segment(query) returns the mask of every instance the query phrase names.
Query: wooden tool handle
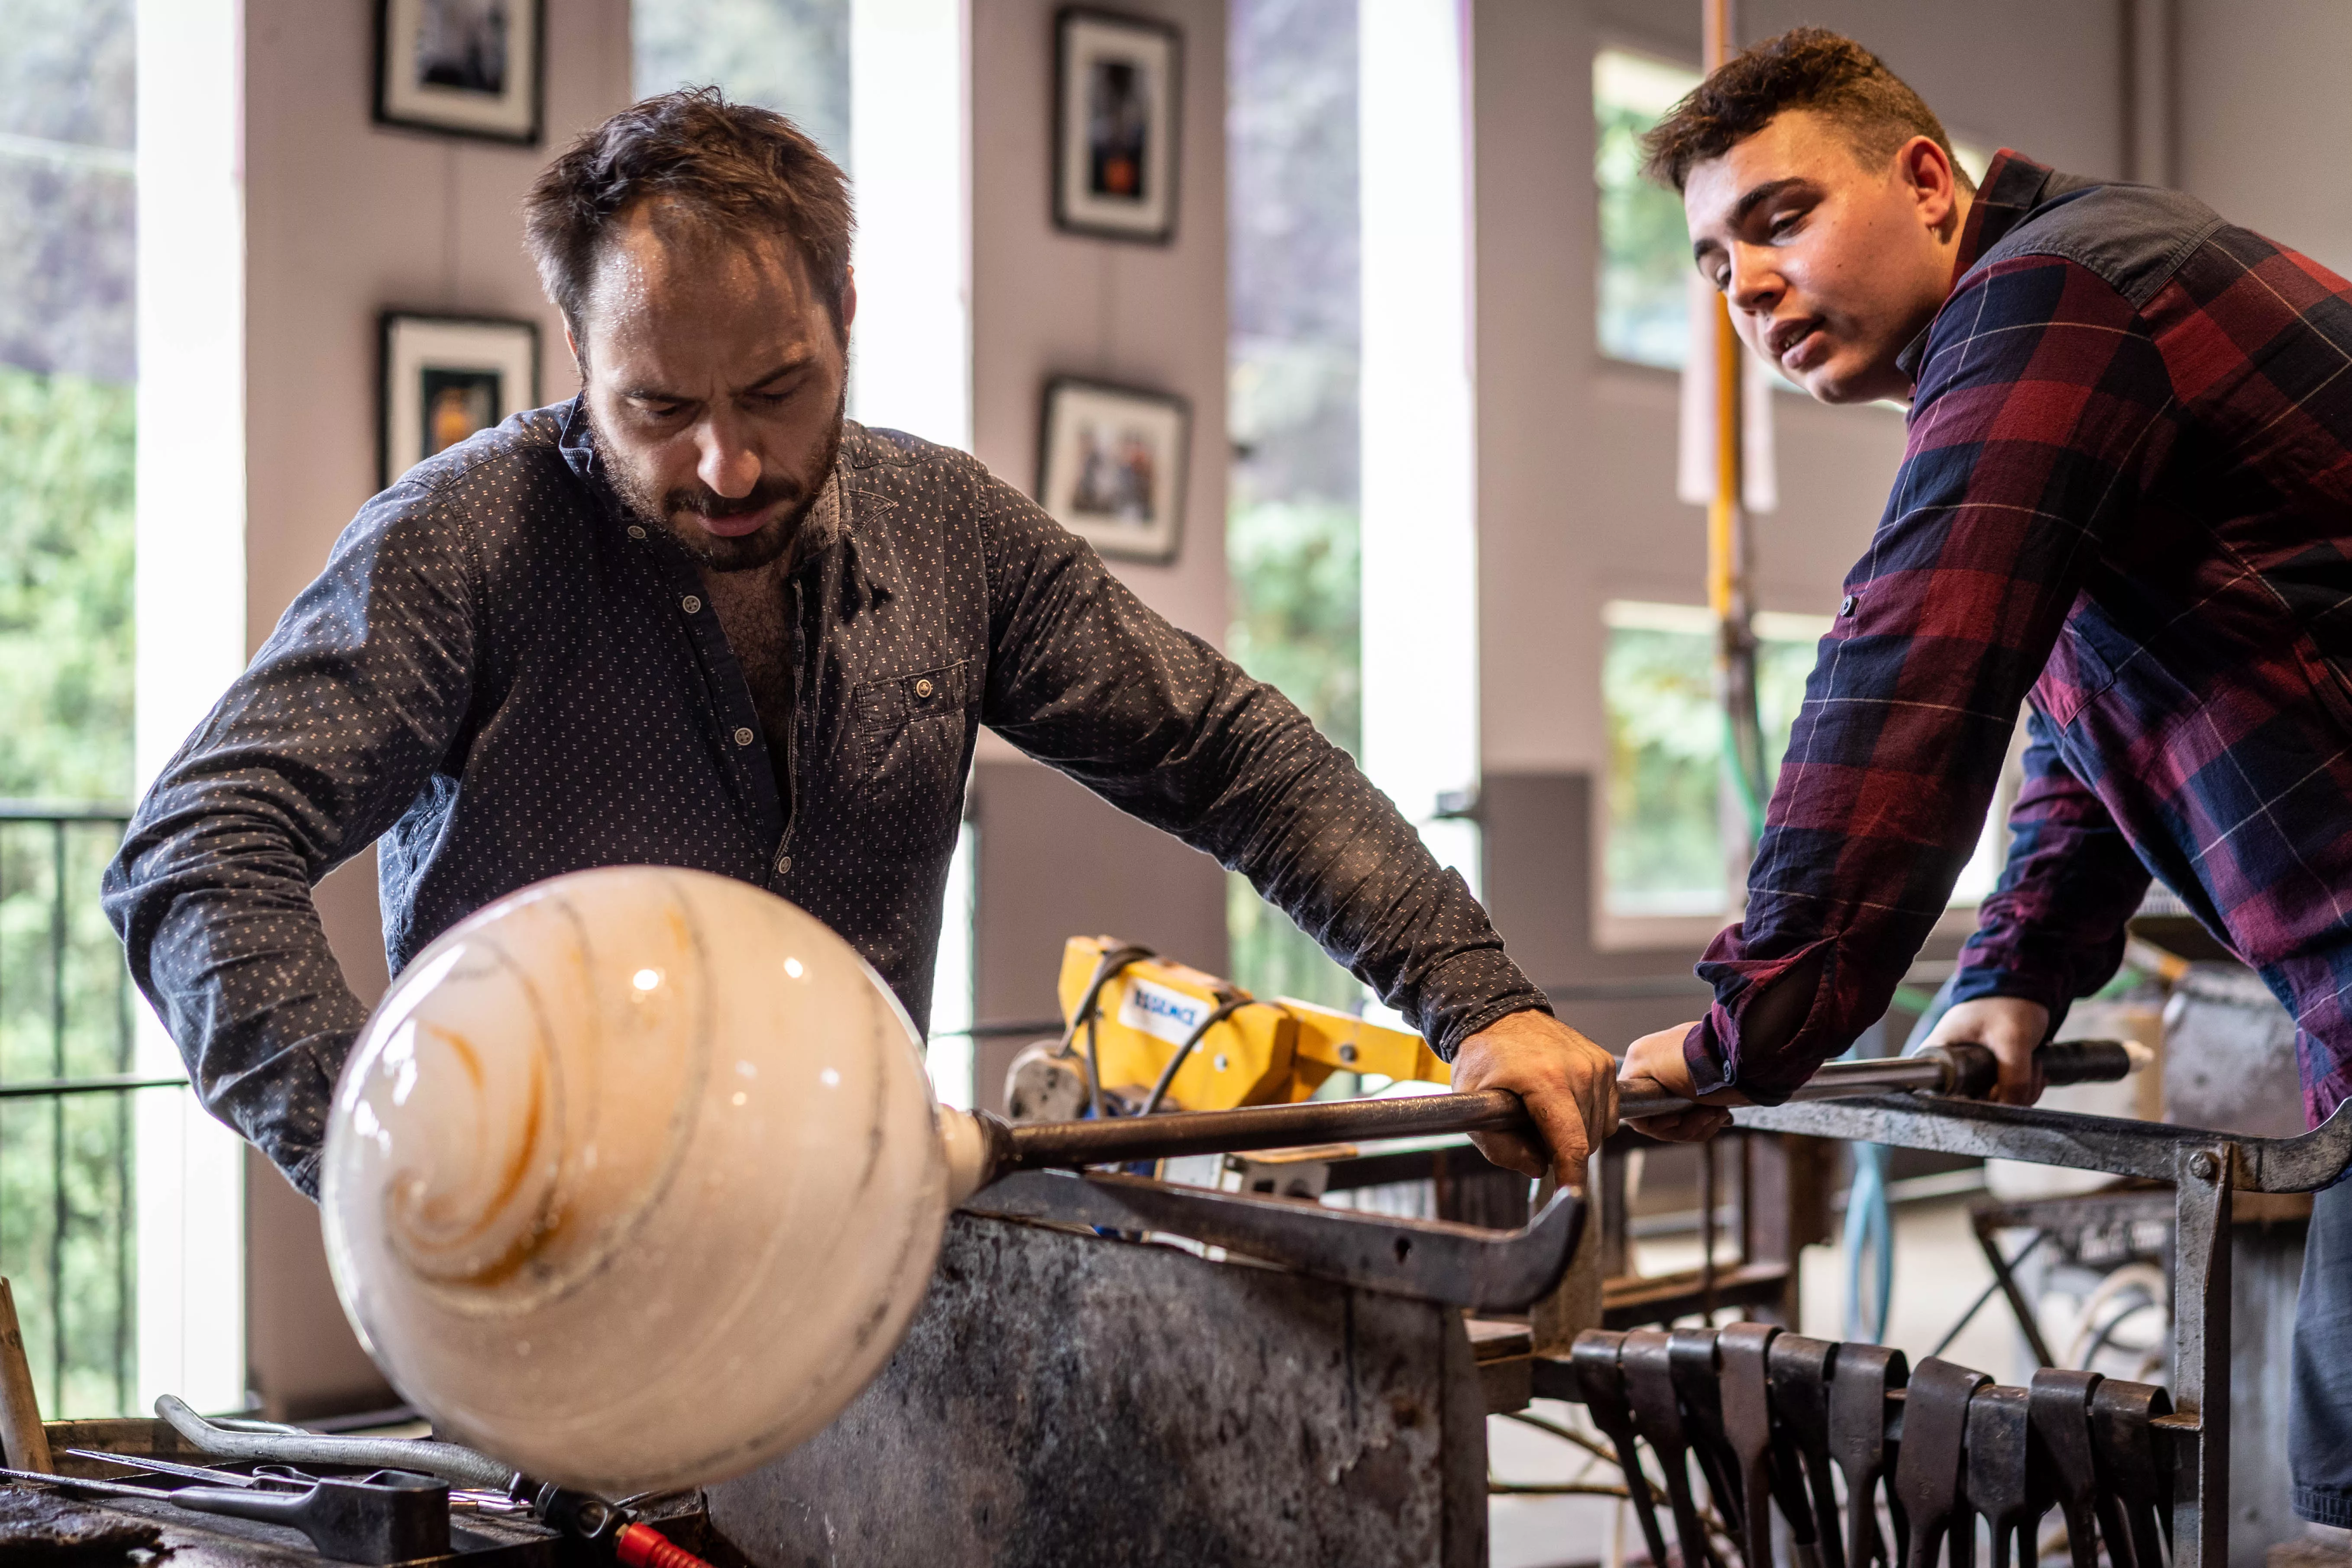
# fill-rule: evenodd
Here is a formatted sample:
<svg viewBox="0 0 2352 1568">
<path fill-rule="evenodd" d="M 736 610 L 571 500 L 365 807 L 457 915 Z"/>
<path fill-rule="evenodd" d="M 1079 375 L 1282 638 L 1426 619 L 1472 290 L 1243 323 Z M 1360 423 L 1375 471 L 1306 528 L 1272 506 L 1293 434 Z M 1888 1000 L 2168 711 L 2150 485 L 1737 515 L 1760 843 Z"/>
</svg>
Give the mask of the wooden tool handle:
<svg viewBox="0 0 2352 1568">
<path fill-rule="evenodd" d="M 10 1468 L 47 1472 L 53 1468 L 52 1456 L 42 1424 L 37 1399 L 8 1279 L 0 1276 L 0 1449 Z"/>
</svg>

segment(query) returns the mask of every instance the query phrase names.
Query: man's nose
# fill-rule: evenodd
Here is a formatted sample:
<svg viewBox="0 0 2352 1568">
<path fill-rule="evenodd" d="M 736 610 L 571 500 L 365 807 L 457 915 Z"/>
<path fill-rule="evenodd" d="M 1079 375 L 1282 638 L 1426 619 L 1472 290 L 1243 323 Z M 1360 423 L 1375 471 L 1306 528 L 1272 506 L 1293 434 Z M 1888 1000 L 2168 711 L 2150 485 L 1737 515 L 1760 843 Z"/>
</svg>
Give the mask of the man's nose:
<svg viewBox="0 0 2352 1568">
<path fill-rule="evenodd" d="M 1726 293 L 1734 310 L 1769 315 L 1785 287 L 1768 254 L 1758 254 L 1752 247 L 1739 247 L 1732 250 L 1730 277 Z"/>
<path fill-rule="evenodd" d="M 715 494 L 731 500 L 748 494 L 758 482 L 761 467 L 758 454 L 723 417 L 706 420 L 698 435 L 697 477 Z"/>
</svg>

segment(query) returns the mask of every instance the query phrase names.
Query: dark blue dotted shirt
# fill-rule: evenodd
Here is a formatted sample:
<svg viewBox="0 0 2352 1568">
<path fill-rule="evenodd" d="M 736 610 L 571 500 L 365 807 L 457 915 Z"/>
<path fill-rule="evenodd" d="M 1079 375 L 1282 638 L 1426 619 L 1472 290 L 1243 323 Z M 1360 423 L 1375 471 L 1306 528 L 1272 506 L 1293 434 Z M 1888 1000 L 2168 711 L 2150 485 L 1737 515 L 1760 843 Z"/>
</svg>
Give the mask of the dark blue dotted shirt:
<svg viewBox="0 0 2352 1568">
<path fill-rule="evenodd" d="M 311 1192 L 332 1083 L 366 1015 L 328 951 L 310 888 L 339 863 L 379 840 L 381 900 L 393 972 L 472 910 L 526 884 L 582 868 L 643 862 L 696 868 L 770 888 L 822 918 L 873 963 L 919 1024 L 927 1018 L 945 879 L 980 724 L 1239 871 L 1430 1036 L 1443 1053 L 1506 1014 L 1543 1005 L 1457 875 L 1438 866 L 1391 804 L 1277 692 L 1142 606 L 1087 546 L 964 453 L 851 425 L 833 483 L 812 515 L 828 539 L 790 578 L 795 681 L 789 788 L 779 783 L 751 695 L 689 556 L 662 529 L 634 526 L 615 501 L 576 404 L 529 412 L 421 465 L 366 505 L 245 672 L 157 778 L 105 879 L 105 902 L 136 978 L 181 1047 L 204 1101 Z"/>
</svg>

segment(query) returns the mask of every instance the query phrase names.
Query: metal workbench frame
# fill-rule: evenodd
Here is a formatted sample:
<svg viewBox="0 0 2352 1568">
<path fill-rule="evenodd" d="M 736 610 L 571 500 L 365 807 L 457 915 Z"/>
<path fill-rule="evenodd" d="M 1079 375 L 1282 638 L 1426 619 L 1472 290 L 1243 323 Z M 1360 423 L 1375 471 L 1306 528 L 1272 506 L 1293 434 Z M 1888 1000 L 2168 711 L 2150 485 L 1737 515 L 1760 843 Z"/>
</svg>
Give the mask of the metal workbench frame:
<svg viewBox="0 0 2352 1568">
<path fill-rule="evenodd" d="M 2168 1183 L 2175 1187 L 2173 1415 L 2159 1419 L 2175 1452 L 2172 1568 L 2228 1568 L 2231 1196 L 2233 1192 L 2305 1193 L 2331 1186 L 2352 1163 L 2352 1105 L 2340 1107 L 2321 1127 L 2292 1139 L 2252 1137 L 2202 1129 L 1913 1096 L 1738 1108 L 1733 1121 L 1754 1129 L 2089 1170 Z"/>
</svg>

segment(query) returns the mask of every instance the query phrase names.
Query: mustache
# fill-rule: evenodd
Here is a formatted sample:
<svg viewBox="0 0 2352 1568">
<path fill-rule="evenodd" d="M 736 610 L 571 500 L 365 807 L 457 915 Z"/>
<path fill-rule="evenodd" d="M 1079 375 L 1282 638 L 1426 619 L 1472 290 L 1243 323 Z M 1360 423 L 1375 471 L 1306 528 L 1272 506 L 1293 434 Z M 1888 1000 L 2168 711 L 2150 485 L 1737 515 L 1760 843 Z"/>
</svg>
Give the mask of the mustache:
<svg viewBox="0 0 2352 1568">
<path fill-rule="evenodd" d="M 763 476 L 749 492 L 740 497 L 727 498 L 702 485 L 677 488 L 667 492 L 662 500 L 665 516 L 685 511 L 710 518 L 730 518 L 759 511 L 780 502 L 801 500 L 802 487 L 791 479 L 781 476 Z"/>
</svg>

